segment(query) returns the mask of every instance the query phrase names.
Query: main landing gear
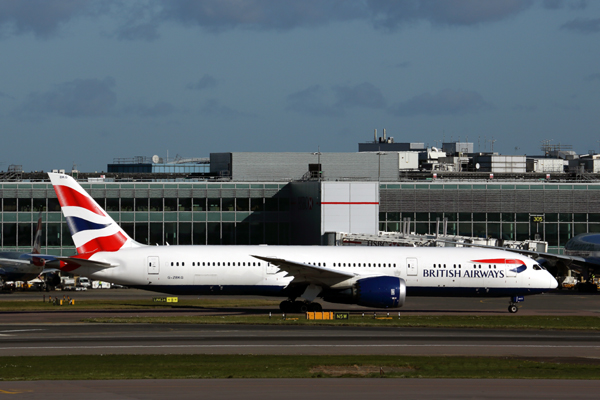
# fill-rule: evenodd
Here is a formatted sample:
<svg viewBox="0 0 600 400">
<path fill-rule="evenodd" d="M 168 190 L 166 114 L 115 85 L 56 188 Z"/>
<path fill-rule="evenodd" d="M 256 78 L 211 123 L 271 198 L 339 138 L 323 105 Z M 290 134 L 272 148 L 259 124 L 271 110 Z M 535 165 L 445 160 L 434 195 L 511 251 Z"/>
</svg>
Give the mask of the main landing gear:
<svg viewBox="0 0 600 400">
<path fill-rule="evenodd" d="M 281 302 L 279 307 L 282 312 L 287 313 L 304 313 L 309 311 L 314 312 L 318 312 L 322 311 L 322 307 L 319 303 L 300 301 L 286 300 Z"/>
<path fill-rule="evenodd" d="M 511 301 L 508 307 L 508 311 L 511 313 L 516 313 L 518 310 L 517 303 L 525 301 L 524 300 L 524 296 L 513 296 L 512 298 L 511 296 Z"/>
</svg>

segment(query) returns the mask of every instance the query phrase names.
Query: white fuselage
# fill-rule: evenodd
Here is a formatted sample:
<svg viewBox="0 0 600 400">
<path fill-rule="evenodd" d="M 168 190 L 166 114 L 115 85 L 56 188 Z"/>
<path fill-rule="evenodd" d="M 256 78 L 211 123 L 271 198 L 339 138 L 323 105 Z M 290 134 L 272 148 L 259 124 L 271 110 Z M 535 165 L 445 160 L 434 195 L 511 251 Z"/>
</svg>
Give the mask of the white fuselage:
<svg viewBox="0 0 600 400">
<path fill-rule="evenodd" d="M 84 266 L 73 272 L 91 278 L 149 290 L 175 294 L 242 294 L 285 296 L 287 287 L 295 278 L 275 266 L 252 256 L 275 258 L 346 272 L 356 276 L 340 281 L 325 282 L 324 286 L 334 290 L 350 288 L 358 279 L 373 276 L 392 276 L 402 278 L 406 283 L 407 295 L 450 296 L 510 296 L 540 293 L 556 288 L 557 281 L 532 259 L 499 250 L 464 248 L 427 248 L 295 246 L 145 246 L 134 248 L 122 249 L 116 252 L 98 252 L 89 259 L 119 265 L 99 271 Z"/>
</svg>

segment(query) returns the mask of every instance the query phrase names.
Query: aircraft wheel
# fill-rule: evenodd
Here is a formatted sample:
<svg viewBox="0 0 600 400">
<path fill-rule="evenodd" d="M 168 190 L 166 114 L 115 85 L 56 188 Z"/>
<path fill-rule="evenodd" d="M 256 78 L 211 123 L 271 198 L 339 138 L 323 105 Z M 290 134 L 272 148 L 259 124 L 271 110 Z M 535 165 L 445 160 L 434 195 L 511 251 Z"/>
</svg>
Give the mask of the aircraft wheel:
<svg viewBox="0 0 600 400">
<path fill-rule="evenodd" d="M 322 307 L 320 303 L 310 303 L 308 310 L 312 312 L 320 312 L 322 311 Z"/>
<path fill-rule="evenodd" d="M 296 301 L 295 300 L 294 305 L 295 312 L 302 313 L 304 313 L 308 311 L 308 305 L 304 302 L 300 301 Z"/>
<path fill-rule="evenodd" d="M 508 310 L 510 313 L 516 313 L 518 311 L 518 307 L 514 304 L 510 304 L 512 305 L 509 305 Z"/>
<path fill-rule="evenodd" d="M 292 301 L 286 300 L 287 301 L 282 301 L 279 306 L 280 310 L 285 313 L 293 312 L 294 304 Z"/>
</svg>

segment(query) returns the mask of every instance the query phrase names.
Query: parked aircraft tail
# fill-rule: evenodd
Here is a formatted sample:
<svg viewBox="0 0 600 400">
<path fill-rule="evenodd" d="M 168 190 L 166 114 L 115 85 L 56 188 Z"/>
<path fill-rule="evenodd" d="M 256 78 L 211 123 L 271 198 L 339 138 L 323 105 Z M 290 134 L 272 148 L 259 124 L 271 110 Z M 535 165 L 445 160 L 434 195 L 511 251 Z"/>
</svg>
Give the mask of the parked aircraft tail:
<svg viewBox="0 0 600 400">
<path fill-rule="evenodd" d="M 32 254 L 39 254 L 41 253 L 41 249 L 42 227 L 42 211 L 40 211 L 38 218 L 37 226 L 36 228 L 33 247 L 32 250 Z"/>
<path fill-rule="evenodd" d="M 112 252 L 129 247 L 144 246 L 133 240 L 95 201 L 71 176 L 59 173 L 48 173 L 58 198 L 60 205 L 79 255 L 90 256 L 98 251 Z"/>
</svg>

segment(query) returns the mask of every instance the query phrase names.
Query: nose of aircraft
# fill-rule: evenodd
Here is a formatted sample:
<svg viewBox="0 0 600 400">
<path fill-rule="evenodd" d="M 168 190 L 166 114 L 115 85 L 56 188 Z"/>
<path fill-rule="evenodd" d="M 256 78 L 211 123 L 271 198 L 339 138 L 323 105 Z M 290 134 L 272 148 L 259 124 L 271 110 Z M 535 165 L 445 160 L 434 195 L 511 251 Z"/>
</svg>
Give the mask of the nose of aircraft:
<svg viewBox="0 0 600 400">
<path fill-rule="evenodd" d="M 558 283 L 556 279 L 550 274 L 549 275 L 549 289 L 556 289 L 558 287 Z"/>
</svg>

